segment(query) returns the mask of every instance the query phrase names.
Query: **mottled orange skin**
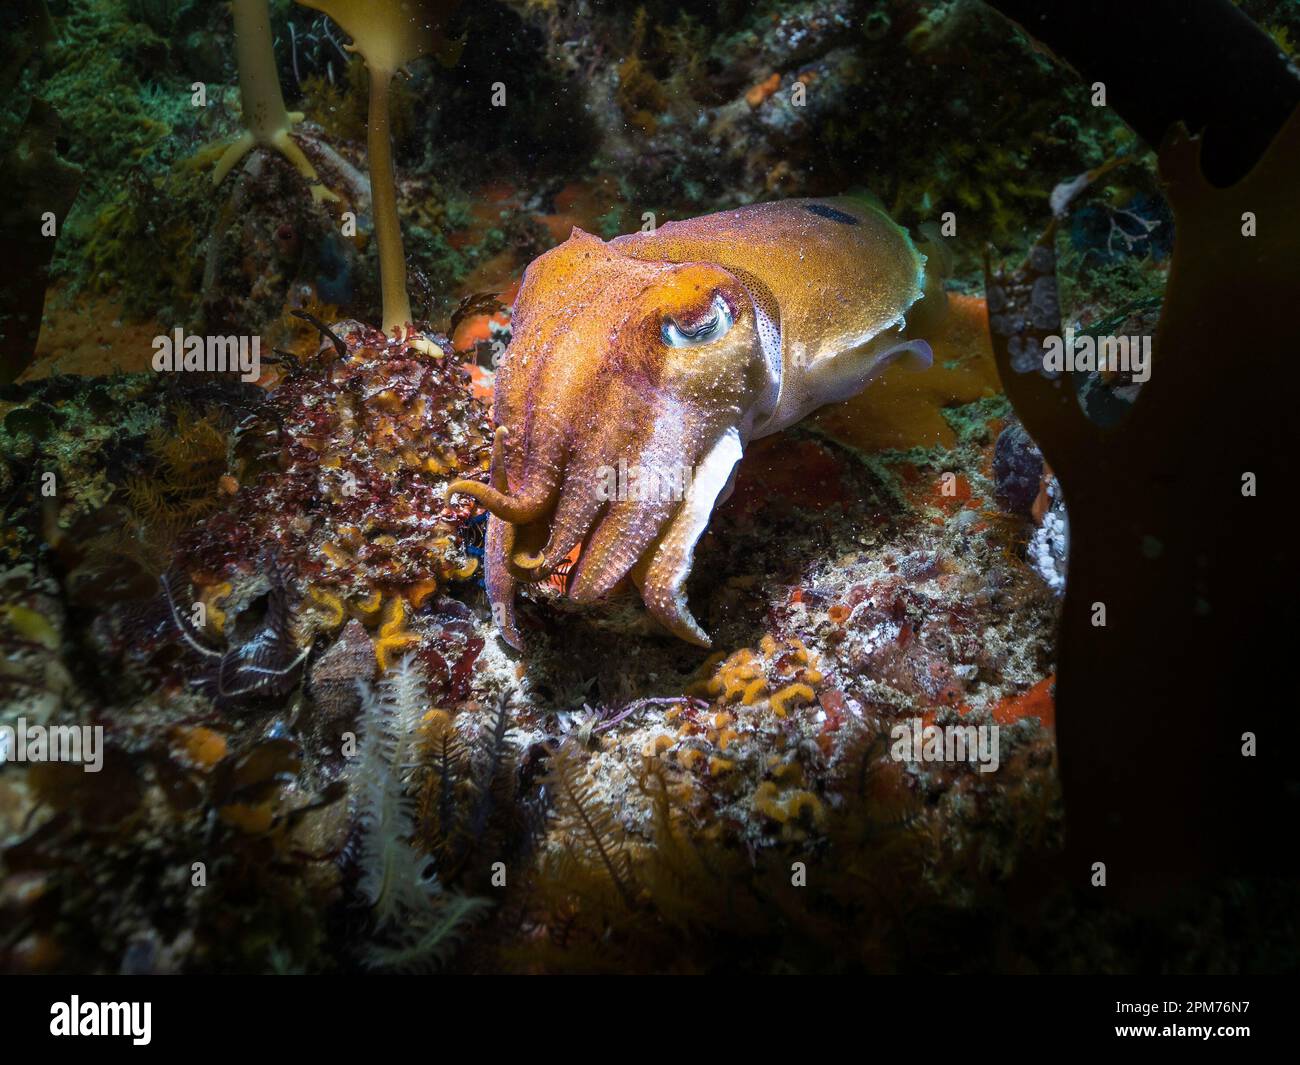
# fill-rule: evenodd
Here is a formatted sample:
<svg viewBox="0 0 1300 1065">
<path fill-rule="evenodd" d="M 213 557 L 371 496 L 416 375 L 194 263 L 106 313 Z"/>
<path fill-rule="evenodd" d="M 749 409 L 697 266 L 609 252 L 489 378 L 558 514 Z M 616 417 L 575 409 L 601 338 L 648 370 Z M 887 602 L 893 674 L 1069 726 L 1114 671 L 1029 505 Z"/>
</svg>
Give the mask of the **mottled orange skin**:
<svg viewBox="0 0 1300 1065">
<path fill-rule="evenodd" d="M 684 590 L 694 548 L 715 505 L 727 496 L 735 465 L 748 441 L 785 428 L 817 407 L 853 395 L 897 353 L 909 351 L 927 360 L 929 351 L 906 332 L 906 315 L 923 294 L 925 260 L 900 228 L 872 206 L 848 200 L 792 200 L 723 212 L 604 242 L 580 230 L 528 266 L 515 307 L 512 338 L 496 378 L 494 417 L 498 427 L 490 485 L 460 480 L 452 489 L 472 494 L 490 511 L 485 578 L 497 621 L 508 643 L 521 645 L 512 607 L 518 583 L 543 580 L 581 544 L 568 593 L 580 601 L 599 598 L 630 573 L 653 615 L 681 638 L 707 646 L 709 639 L 690 615 Z M 691 470 L 688 490 L 644 499 L 607 497 L 608 473 L 622 461 L 646 471 Z"/>
</svg>

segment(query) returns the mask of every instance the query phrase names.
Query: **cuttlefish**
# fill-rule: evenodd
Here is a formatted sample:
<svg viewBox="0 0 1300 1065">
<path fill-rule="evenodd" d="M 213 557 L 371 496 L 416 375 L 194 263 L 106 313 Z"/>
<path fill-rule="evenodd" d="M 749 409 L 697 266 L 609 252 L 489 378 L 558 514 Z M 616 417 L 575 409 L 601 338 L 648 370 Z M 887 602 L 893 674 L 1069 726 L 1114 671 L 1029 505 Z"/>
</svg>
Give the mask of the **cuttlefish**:
<svg viewBox="0 0 1300 1065">
<path fill-rule="evenodd" d="M 567 594 L 580 601 L 596 600 L 630 575 L 652 616 L 683 640 L 708 647 L 710 639 L 690 613 L 685 590 L 693 553 L 714 509 L 729 496 L 736 468 L 748 441 L 777 432 L 825 404 L 849 398 L 899 356 L 928 368 L 932 356 L 921 325 L 944 300 L 942 281 L 926 274 L 926 259 L 905 232 L 872 202 L 839 199 L 786 201 L 742 207 L 604 241 L 575 227 L 569 238 L 528 265 L 514 306 L 513 336 L 498 369 L 494 399 L 495 436 L 488 483 L 459 479 L 449 490 L 471 495 L 490 513 L 485 554 L 487 590 L 497 625 L 508 644 L 522 646 L 513 606 L 519 584 L 544 580 L 579 547 Z M 628 470 L 638 473 L 639 488 L 628 491 Z"/>
</svg>

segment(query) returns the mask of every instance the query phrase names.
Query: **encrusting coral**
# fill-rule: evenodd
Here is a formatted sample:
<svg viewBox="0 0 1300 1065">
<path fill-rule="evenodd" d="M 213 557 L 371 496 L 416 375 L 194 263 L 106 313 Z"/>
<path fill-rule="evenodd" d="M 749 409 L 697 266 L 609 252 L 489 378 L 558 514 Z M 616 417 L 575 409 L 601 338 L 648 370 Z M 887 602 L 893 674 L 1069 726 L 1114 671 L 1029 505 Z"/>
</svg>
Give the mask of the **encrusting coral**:
<svg viewBox="0 0 1300 1065">
<path fill-rule="evenodd" d="M 479 563 L 472 553 L 471 508 L 444 503 L 445 487 L 453 477 L 486 464 L 488 447 L 483 408 L 467 392 L 457 357 L 438 348 L 431 355 L 410 345 L 396 351 L 379 332 L 352 323 L 336 327 L 317 353 L 301 360 L 287 352 L 281 377 L 248 423 L 229 470 L 224 503 L 181 540 L 178 565 L 199 589 L 249 578 L 269 552 L 301 582 L 299 639 L 337 632 L 351 616 L 374 632 L 374 652 L 383 670 L 421 642 L 409 627 L 413 609 L 427 610 L 452 584 L 473 579 Z"/>
</svg>

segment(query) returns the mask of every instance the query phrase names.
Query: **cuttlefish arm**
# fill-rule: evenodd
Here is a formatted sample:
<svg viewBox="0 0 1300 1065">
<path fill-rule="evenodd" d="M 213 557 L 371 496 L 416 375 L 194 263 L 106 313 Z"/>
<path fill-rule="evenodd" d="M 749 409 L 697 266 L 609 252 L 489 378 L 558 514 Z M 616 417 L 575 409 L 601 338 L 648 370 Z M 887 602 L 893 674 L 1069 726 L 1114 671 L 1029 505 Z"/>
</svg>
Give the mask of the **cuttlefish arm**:
<svg viewBox="0 0 1300 1065">
<path fill-rule="evenodd" d="M 729 495 L 734 473 L 743 451 L 739 431 L 733 428 L 723 434 L 704 458 L 680 507 L 655 544 L 633 571 L 633 577 L 651 614 L 673 634 L 686 641 L 708 647 L 712 642 L 690 613 L 684 585 L 692 565 L 694 548 L 704 531 L 715 507 Z"/>
<path fill-rule="evenodd" d="M 929 347 L 907 332 L 908 313 L 926 292 L 925 260 L 903 231 L 872 205 L 850 200 L 793 200 L 723 212 L 604 242 L 580 230 L 528 266 L 515 307 L 512 337 L 498 373 L 493 407 L 497 431 L 489 483 L 459 480 L 451 489 L 473 495 L 490 513 L 486 559 L 487 587 L 499 627 L 509 644 L 521 645 L 512 605 L 519 584 L 542 580 L 580 545 L 569 594 L 582 601 L 599 598 L 630 574 L 653 615 L 680 638 L 708 647 L 709 639 L 690 613 L 684 590 L 694 551 L 714 509 L 725 497 L 746 443 L 786 427 L 819 406 L 851 396 L 900 354 L 928 366 Z"/>
</svg>

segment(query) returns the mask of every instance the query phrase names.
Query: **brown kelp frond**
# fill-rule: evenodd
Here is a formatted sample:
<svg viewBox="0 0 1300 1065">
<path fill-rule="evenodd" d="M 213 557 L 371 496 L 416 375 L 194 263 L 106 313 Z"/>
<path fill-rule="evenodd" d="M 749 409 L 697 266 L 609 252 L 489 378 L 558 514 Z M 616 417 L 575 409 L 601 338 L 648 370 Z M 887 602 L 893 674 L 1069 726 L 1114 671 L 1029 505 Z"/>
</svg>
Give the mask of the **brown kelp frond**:
<svg viewBox="0 0 1300 1065">
<path fill-rule="evenodd" d="M 353 40 L 351 48 L 361 54 L 368 67 L 392 74 L 419 56 L 436 53 L 445 43 L 444 24 L 460 5 L 460 0 L 317 0 L 298 0 L 303 6 L 323 12 L 338 24 Z"/>
<path fill-rule="evenodd" d="M 337 196 L 323 185 L 314 167 L 290 133 L 291 128 L 303 118 L 302 113 L 287 113 L 279 83 L 273 46 L 269 7 L 266 0 L 233 0 L 231 7 L 234 23 L 236 52 L 241 94 L 241 118 L 246 130 L 225 149 L 213 171 L 213 185 L 219 185 L 250 151 L 257 147 L 275 150 L 285 157 L 306 180 L 314 201 L 337 200 Z"/>
<path fill-rule="evenodd" d="M 412 320 L 400 226 L 390 130 L 389 99 L 393 76 L 406 64 L 423 55 L 438 53 L 447 43 L 444 35 L 445 23 L 459 5 L 459 0 L 298 0 L 305 6 L 326 13 L 354 40 L 349 49 L 362 54 L 369 76 L 368 151 L 371 175 L 372 211 L 379 251 L 383 309 L 383 332 L 405 339 Z"/>
</svg>

